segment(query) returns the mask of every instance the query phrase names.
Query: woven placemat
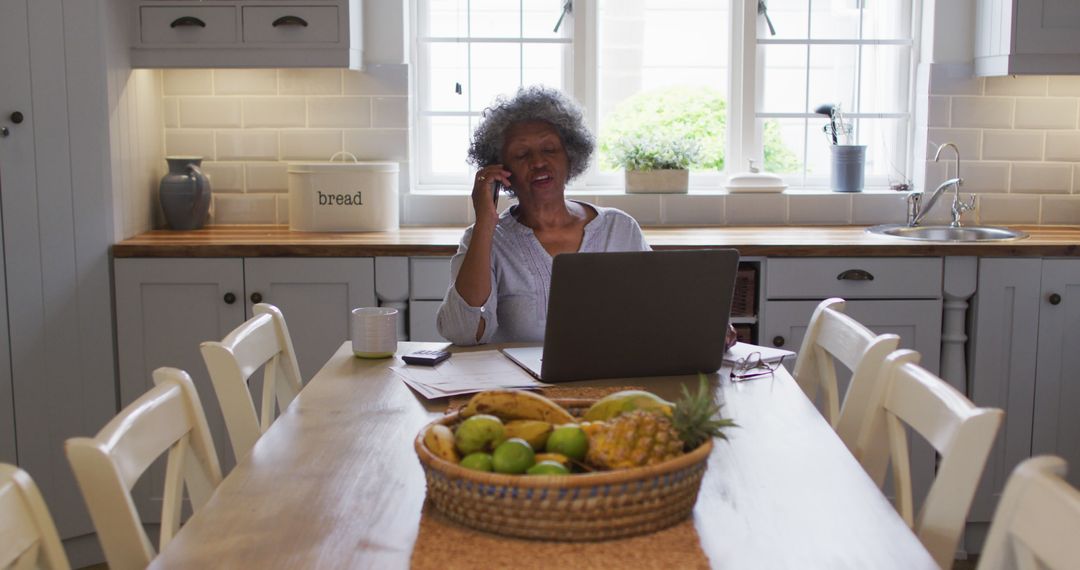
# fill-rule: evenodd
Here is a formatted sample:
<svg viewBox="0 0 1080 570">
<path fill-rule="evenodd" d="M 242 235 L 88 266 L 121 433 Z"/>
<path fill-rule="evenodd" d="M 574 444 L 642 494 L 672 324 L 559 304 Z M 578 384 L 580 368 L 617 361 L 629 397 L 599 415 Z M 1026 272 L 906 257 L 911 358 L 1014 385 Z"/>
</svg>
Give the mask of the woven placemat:
<svg viewBox="0 0 1080 570">
<path fill-rule="evenodd" d="M 578 543 L 537 541 L 509 538 L 470 529 L 456 524 L 439 514 L 430 503 L 426 502 L 410 564 L 413 570 L 450 570 L 505 569 L 524 570 L 534 568 L 547 570 L 563 568 L 606 570 L 628 568 L 645 570 L 694 569 L 709 570 L 710 564 L 702 548 L 692 518 L 655 533 L 630 538 L 596 542 Z"/>
</svg>

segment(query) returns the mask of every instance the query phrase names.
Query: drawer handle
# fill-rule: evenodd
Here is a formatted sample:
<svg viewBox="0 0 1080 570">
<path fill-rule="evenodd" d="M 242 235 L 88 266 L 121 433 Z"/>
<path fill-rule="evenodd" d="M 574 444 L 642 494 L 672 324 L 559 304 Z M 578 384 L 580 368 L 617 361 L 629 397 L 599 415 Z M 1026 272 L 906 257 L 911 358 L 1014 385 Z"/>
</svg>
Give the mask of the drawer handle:
<svg viewBox="0 0 1080 570">
<path fill-rule="evenodd" d="M 206 24 L 204 21 L 196 17 L 190 16 L 183 16 L 171 22 L 170 26 L 171 28 L 184 27 L 198 27 L 205 28 Z"/>
<path fill-rule="evenodd" d="M 263 301 L 263 297 L 260 292 L 255 292 L 250 295 L 250 299 L 253 304 L 257 304 L 262 302 Z"/>
<path fill-rule="evenodd" d="M 224 295 L 223 299 L 226 304 L 234 304 L 236 300 L 236 296 L 233 292 L 228 292 Z"/>
<path fill-rule="evenodd" d="M 842 272 L 837 276 L 837 280 L 866 281 L 874 281 L 874 276 L 866 270 L 858 269 L 850 269 Z"/>
<path fill-rule="evenodd" d="M 273 27 L 290 26 L 308 27 L 308 22 L 299 16 L 287 15 L 277 18 L 272 24 Z"/>
<path fill-rule="evenodd" d="M 1062 302 L 1062 298 L 1058 293 L 1053 293 L 1048 296 L 1048 300 L 1051 305 L 1058 305 Z"/>
</svg>

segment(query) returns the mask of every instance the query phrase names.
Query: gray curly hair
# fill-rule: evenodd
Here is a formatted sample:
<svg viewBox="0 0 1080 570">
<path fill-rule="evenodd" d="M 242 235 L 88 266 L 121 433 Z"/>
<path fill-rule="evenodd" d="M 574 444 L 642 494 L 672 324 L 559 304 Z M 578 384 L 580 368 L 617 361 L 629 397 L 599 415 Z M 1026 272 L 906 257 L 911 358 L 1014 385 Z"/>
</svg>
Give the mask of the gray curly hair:
<svg viewBox="0 0 1080 570">
<path fill-rule="evenodd" d="M 506 131 L 512 124 L 530 121 L 543 121 L 551 124 L 559 134 L 569 162 L 568 181 L 585 172 L 595 147 L 595 139 L 586 126 L 581 107 L 569 97 L 555 89 L 538 85 L 520 88 L 511 99 L 500 95 L 493 105 L 483 111 L 482 120 L 474 131 L 468 154 L 468 162 L 474 166 L 481 167 L 502 162 L 501 154 Z"/>
</svg>

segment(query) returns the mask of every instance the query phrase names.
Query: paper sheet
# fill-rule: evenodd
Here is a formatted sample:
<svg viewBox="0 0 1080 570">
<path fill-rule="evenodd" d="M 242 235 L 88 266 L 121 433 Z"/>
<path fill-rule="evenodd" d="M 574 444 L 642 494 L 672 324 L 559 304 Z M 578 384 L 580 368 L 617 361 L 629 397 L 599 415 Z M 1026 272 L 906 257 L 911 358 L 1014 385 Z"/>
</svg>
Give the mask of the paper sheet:
<svg viewBox="0 0 1080 570">
<path fill-rule="evenodd" d="M 548 385 L 537 380 L 497 350 L 455 353 L 451 358 L 433 367 L 418 365 L 409 365 L 399 360 L 391 365 L 391 370 L 409 386 L 422 395 L 429 399 L 439 398 L 494 389 L 537 389 Z"/>
<path fill-rule="evenodd" d="M 769 347 L 738 342 L 725 353 L 723 360 L 725 364 L 732 365 L 738 361 L 748 357 L 755 352 L 760 353 L 761 360 L 765 362 L 773 362 L 796 355 L 792 351 Z"/>
</svg>

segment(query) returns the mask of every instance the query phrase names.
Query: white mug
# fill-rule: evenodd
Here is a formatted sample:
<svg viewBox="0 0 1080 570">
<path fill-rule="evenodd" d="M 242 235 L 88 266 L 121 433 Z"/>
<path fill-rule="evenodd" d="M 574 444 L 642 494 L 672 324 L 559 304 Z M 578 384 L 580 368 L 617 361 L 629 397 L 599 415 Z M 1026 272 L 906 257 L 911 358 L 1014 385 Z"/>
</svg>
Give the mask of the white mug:
<svg viewBox="0 0 1080 570">
<path fill-rule="evenodd" d="M 351 337 L 354 354 L 358 357 L 365 358 L 384 358 L 393 356 L 397 349 L 397 328 L 396 323 L 399 313 L 398 309 L 385 307 L 363 307 L 351 310 Z"/>
</svg>

